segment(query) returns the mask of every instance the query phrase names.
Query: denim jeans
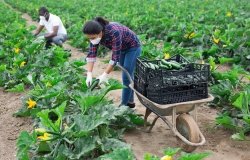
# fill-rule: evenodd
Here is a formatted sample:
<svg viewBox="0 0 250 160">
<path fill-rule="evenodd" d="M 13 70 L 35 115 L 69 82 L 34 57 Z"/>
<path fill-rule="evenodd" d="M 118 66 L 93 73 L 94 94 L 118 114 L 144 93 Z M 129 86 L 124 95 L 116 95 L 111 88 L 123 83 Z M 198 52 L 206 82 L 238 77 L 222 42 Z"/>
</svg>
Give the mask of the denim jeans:
<svg viewBox="0 0 250 160">
<path fill-rule="evenodd" d="M 137 57 L 139 57 L 141 53 L 141 47 L 135 47 L 137 48 L 133 48 L 123 51 L 122 52 L 120 56 L 120 65 L 124 67 L 129 73 L 132 79 L 134 79 L 134 70 L 136 65 L 136 61 Z M 123 105 L 127 105 L 129 103 L 133 103 L 134 101 L 134 94 L 133 90 L 129 88 L 130 81 L 125 73 L 126 72 L 122 72 L 122 77 L 123 85 L 124 85 L 127 87 L 122 90 L 122 100 L 121 104 Z"/>
<path fill-rule="evenodd" d="M 57 45 L 62 46 L 62 45 L 67 39 L 67 35 L 63 34 L 58 34 L 58 35 L 48 39 L 46 39 L 46 46 L 45 44 L 46 48 L 49 48 L 52 44 L 53 43 Z M 44 37 L 46 33 L 41 33 L 43 34 L 39 34 L 38 37 Z"/>
</svg>

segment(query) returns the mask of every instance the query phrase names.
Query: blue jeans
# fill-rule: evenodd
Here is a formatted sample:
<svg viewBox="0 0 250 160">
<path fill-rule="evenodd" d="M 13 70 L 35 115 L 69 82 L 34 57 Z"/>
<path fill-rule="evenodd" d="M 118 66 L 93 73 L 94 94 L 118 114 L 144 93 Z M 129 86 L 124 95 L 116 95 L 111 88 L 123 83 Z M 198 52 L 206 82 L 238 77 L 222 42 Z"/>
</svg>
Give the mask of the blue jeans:
<svg viewBox="0 0 250 160">
<path fill-rule="evenodd" d="M 50 43 L 53 43 L 57 45 L 62 46 L 62 45 L 67 39 L 67 35 L 65 34 L 59 34 L 51 38 L 47 39 L 46 40 L 46 47 L 50 47 L 52 44 Z M 38 37 L 43 37 L 47 34 L 46 33 L 42 33 L 37 36 Z"/>
<path fill-rule="evenodd" d="M 136 60 L 138 56 L 139 57 L 141 53 L 141 47 L 137 47 L 135 48 L 131 48 L 127 50 L 123 51 L 122 52 L 120 56 L 120 65 L 124 67 L 129 73 L 132 79 L 134 79 L 134 72 L 136 64 Z M 122 90 L 122 100 L 121 104 L 123 105 L 127 105 L 129 103 L 134 103 L 134 94 L 133 90 L 129 88 L 130 81 L 125 73 L 126 72 L 122 72 L 122 77 L 123 85 L 124 85 L 127 87 Z"/>
</svg>

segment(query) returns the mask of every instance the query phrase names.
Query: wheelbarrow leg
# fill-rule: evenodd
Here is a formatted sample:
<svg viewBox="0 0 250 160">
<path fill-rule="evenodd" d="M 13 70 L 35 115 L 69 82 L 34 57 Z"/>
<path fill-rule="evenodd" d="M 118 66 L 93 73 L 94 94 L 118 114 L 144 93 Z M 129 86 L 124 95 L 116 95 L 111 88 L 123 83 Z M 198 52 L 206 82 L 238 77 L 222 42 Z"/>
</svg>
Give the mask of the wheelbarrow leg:
<svg viewBox="0 0 250 160">
<path fill-rule="evenodd" d="M 147 125 L 147 120 L 148 116 L 152 113 L 147 107 L 146 109 L 144 119 L 144 127 L 148 126 Z"/>
<path fill-rule="evenodd" d="M 151 131 L 159 117 L 158 115 L 157 117 L 155 117 L 151 125 L 150 126 L 150 127 L 147 131 L 148 133 L 151 132 Z"/>
</svg>

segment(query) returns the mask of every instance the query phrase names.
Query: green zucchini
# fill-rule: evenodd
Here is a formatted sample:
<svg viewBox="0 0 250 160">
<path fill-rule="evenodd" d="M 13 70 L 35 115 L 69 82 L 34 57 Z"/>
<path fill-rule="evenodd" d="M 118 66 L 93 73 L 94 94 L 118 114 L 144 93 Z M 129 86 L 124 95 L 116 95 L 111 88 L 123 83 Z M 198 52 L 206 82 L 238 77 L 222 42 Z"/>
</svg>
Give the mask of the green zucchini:
<svg viewBox="0 0 250 160">
<path fill-rule="evenodd" d="M 150 65 L 146 62 L 142 63 L 145 64 L 143 65 L 147 67 L 145 68 L 150 68 Z"/>
<path fill-rule="evenodd" d="M 91 88 L 89 88 L 92 92 L 94 88 L 98 85 L 100 80 L 98 79 L 94 80 L 94 81 L 90 87 Z"/>
<path fill-rule="evenodd" d="M 158 66 L 160 65 L 154 64 L 156 69 L 157 69 L 161 68 Z"/>
<path fill-rule="evenodd" d="M 160 67 L 168 70 L 171 69 L 171 66 L 167 66 L 167 65 L 160 64 Z"/>
<path fill-rule="evenodd" d="M 150 63 L 147 64 L 149 64 L 151 69 L 155 70 L 156 69 L 154 64 Z"/>
<path fill-rule="evenodd" d="M 163 59 L 161 59 L 161 63 L 164 65 L 169 65 L 169 62 Z"/>
<path fill-rule="evenodd" d="M 177 69 L 181 69 L 182 67 L 180 63 L 173 61 L 171 61 L 169 62 L 172 67 L 172 68 Z"/>
</svg>

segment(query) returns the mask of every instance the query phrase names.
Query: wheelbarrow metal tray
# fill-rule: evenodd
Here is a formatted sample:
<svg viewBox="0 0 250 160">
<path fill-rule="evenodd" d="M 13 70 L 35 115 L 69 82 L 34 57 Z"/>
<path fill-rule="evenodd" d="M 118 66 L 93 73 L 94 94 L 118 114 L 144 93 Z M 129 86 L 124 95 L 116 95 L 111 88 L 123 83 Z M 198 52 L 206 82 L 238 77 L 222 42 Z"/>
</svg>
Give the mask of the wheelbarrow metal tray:
<svg viewBox="0 0 250 160">
<path fill-rule="evenodd" d="M 130 84 L 129 87 L 137 94 L 138 98 L 143 105 L 148 108 L 155 112 L 161 116 L 168 116 L 172 115 L 172 113 L 173 107 L 177 107 L 176 108 L 177 115 L 179 113 L 186 113 L 191 111 L 194 109 L 194 105 L 201 105 L 201 104 L 209 102 L 213 100 L 215 98 L 210 94 L 208 94 L 208 98 L 206 98 L 198 100 L 189 101 L 176 103 L 170 104 L 159 104 L 154 102 L 150 100 L 135 89 L 133 88 L 133 84 Z"/>
</svg>

